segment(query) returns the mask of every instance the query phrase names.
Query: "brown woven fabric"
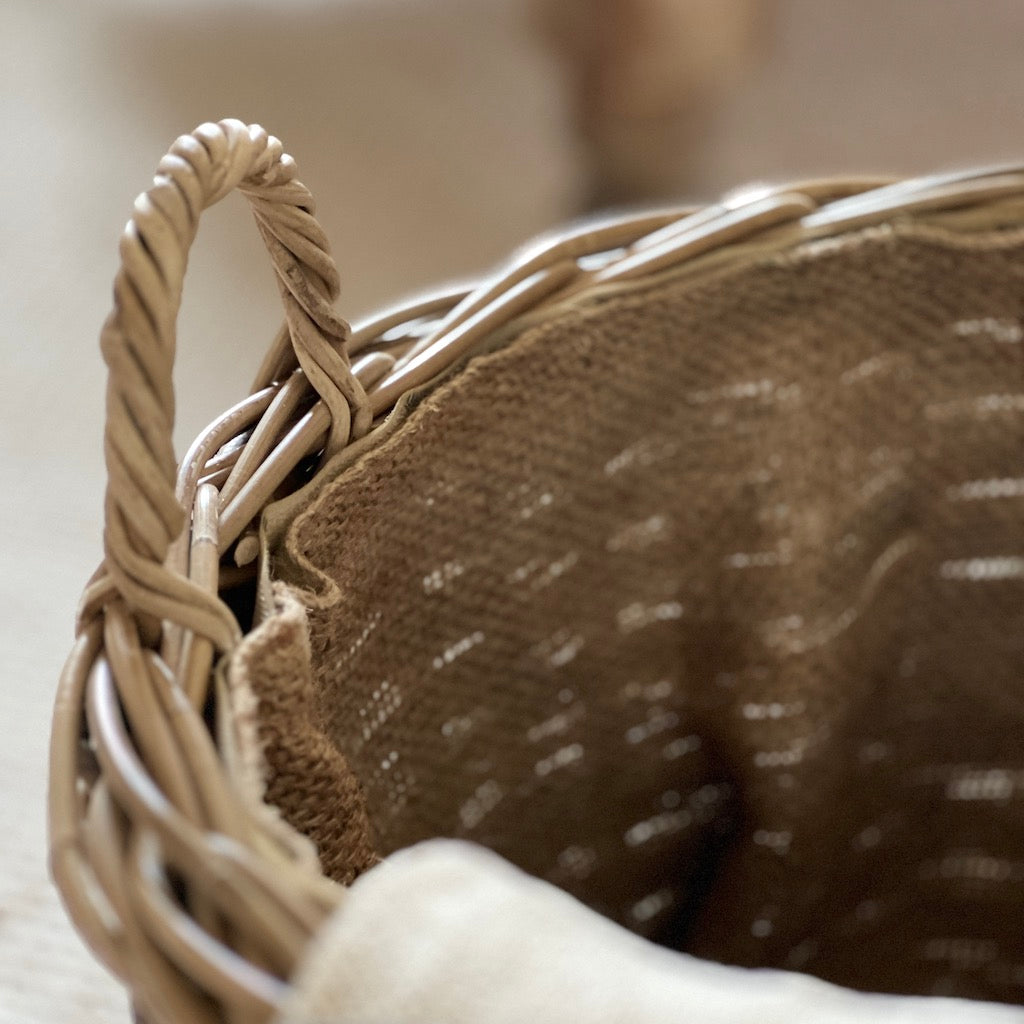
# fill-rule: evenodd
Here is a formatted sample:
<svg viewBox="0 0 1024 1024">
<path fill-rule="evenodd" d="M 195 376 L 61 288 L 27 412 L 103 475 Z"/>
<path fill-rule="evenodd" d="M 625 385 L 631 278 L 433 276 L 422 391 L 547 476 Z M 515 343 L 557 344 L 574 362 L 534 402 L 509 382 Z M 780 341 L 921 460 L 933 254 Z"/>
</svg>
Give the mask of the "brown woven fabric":
<svg viewBox="0 0 1024 1024">
<path fill-rule="evenodd" d="M 403 427 L 348 468 L 295 519 L 273 571 L 302 590 L 309 618 L 313 700 L 303 696 L 301 628 L 265 643 L 267 626 L 246 640 L 236 681 L 260 697 L 272 802 L 318 842 L 325 870 L 345 880 L 369 861 L 345 824 L 358 800 L 347 764 L 360 783 L 379 854 L 437 834 L 477 840 L 654 940 L 732 963 L 795 967 L 853 987 L 1019 1001 L 1024 997 L 1024 639 L 1024 398 L 1022 352 L 1024 242 L 886 227 L 802 247 L 698 280 L 671 280 L 572 309 L 469 365 L 420 402 Z"/>
<path fill-rule="evenodd" d="M 324 873 L 346 885 L 377 860 L 371 843 L 369 822 L 358 782 L 331 741 L 312 725 L 307 711 L 315 700 L 310 669 L 309 644 L 303 607 L 286 593 L 281 594 L 273 616 L 256 629 L 232 658 L 231 673 L 235 679 L 272 681 L 273 685 L 245 687 L 257 696 L 254 718 L 255 738 L 266 764 L 274 766 L 266 775 L 265 798 L 271 805 L 285 809 L 288 823 L 315 842 Z"/>
</svg>

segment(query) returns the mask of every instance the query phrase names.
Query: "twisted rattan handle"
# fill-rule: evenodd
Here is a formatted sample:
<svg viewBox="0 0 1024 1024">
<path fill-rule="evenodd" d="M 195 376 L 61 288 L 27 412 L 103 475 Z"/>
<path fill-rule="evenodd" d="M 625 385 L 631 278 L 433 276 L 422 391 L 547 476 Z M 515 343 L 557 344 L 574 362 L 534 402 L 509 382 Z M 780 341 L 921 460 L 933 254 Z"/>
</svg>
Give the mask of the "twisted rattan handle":
<svg viewBox="0 0 1024 1024">
<path fill-rule="evenodd" d="M 274 265 L 285 309 L 286 326 L 260 376 L 280 376 L 299 363 L 330 412 L 332 423 L 326 449 L 330 454 L 369 428 L 370 414 L 364 391 L 352 374 L 345 348 L 350 329 L 331 306 L 338 293 L 338 275 L 324 235 L 315 219 L 312 195 L 295 177 L 297 167 L 275 138 L 261 128 L 226 119 L 179 137 L 159 166 L 153 186 L 138 199 L 120 244 L 122 265 L 114 284 L 115 306 L 102 331 L 101 347 L 109 369 L 105 453 L 108 475 L 105 540 L 106 566 L 114 585 L 137 615 L 175 623 L 209 639 L 222 651 L 238 639 L 238 626 L 226 606 L 216 597 L 163 565 L 170 546 L 183 530 L 187 515 L 175 495 L 176 462 L 171 437 L 174 415 L 172 372 L 175 349 L 175 328 L 187 258 L 201 212 L 236 188 L 246 195 Z"/>
</svg>

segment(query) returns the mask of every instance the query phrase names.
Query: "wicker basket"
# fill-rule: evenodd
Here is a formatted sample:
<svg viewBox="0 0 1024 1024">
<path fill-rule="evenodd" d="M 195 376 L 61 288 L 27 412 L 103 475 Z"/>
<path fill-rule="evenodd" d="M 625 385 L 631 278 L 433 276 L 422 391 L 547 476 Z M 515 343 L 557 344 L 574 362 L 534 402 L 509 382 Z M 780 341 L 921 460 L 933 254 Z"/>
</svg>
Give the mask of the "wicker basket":
<svg viewBox="0 0 1024 1024">
<path fill-rule="evenodd" d="M 353 331 L 333 310 L 339 279 L 294 164 L 262 129 L 224 120 L 177 139 L 123 235 L 114 309 L 100 338 L 108 368 L 105 560 L 82 597 L 75 646 L 62 677 L 52 733 L 50 819 L 52 871 L 75 924 L 150 1022 L 269 1021 L 282 1007 L 301 957 L 353 878 L 391 852 L 434 833 L 474 838 L 650 938 L 724 961 L 805 969 L 855 987 L 1018 1000 L 1024 799 L 1021 496 L 1024 171 L 1011 169 L 902 181 L 815 182 L 739 195 L 716 206 L 619 217 L 539 242 L 474 288 L 449 291 L 388 312 Z M 171 444 L 175 323 L 187 255 L 201 211 L 236 188 L 247 197 L 277 273 L 286 321 L 256 377 L 252 395 L 216 420 L 177 465 Z M 873 959 L 860 957 L 876 927 L 890 929 Z"/>
</svg>

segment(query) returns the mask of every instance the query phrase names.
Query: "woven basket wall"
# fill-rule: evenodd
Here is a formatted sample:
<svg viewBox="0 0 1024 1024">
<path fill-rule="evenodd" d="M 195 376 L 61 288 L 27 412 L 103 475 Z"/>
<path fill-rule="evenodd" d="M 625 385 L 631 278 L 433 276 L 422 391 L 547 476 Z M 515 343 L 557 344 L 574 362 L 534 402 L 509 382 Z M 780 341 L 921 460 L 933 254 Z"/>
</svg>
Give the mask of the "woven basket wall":
<svg viewBox="0 0 1024 1024">
<path fill-rule="evenodd" d="M 339 285 L 308 195 L 276 139 L 234 121 L 179 139 L 128 228 L 103 347 L 110 369 L 106 559 L 87 590 L 55 717 L 51 801 L 53 870 L 76 923 L 151 1021 L 271 1019 L 305 946 L 349 882 L 393 851 L 437 834 L 478 841 L 653 941 L 729 963 L 799 969 L 857 989 L 1020 1002 L 1024 877 L 1024 545 L 1020 526 L 1024 489 L 1024 174 L 1011 169 L 905 182 L 829 182 L 740 196 L 714 207 L 621 217 L 538 242 L 480 285 L 412 303 L 351 331 L 331 308 Z M 247 194 L 278 274 L 287 318 L 247 400 L 216 422 L 176 467 L 170 444 L 174 324 L 186 254 L 201 209 L 236 187 Z"/>
</svg>

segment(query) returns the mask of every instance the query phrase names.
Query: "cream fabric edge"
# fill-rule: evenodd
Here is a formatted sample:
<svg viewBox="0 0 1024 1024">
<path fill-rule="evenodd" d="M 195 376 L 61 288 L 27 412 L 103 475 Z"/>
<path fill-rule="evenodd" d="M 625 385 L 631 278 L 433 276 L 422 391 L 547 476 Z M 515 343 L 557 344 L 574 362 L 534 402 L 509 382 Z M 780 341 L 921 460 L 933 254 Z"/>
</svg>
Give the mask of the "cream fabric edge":
<svg viewBox="0 0 1024 1024">
<path fill-rule="evenodd" d="M 539 1024 L 679 1024 L 862 1024 L 1022 1024 L 1024 1008 L 944 998 L 898 997 L 857 993 L 798 973 L 722 966 L 653 945 L 593 912 L 560 889 L 525 874 L 492 852 L 461 840 L 432 840 L 396 853 L 357 879 L 309 949 L 293 981 L 292 993 L 276 1024 Z"/>
</svg>

